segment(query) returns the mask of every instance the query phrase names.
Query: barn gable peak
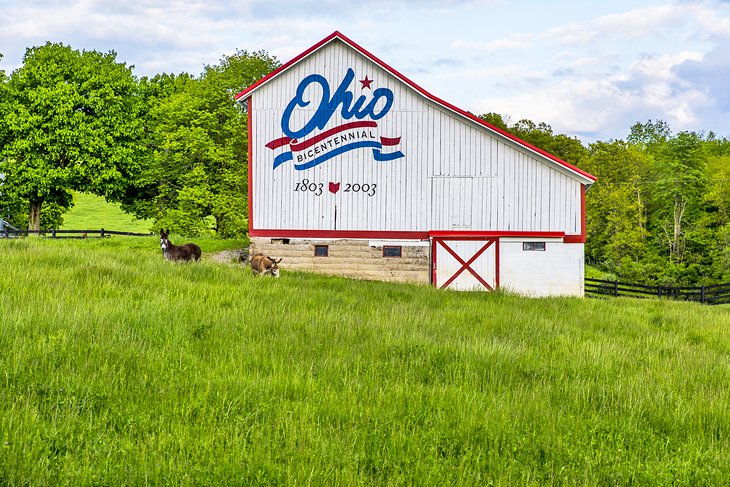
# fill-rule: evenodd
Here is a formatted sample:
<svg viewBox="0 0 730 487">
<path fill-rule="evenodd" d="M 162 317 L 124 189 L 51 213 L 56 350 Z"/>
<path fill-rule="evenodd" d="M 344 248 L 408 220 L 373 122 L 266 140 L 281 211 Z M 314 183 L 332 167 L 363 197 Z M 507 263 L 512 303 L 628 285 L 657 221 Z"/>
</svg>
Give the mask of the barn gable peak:
<svg viewBox="0 0 730 487">
<path fill-rule="evenodd" d="M 341 42 L 380 67 L 395 77 L 422 97 L 464 120 L 469 121 L 497 137 L 511 141 L 523 150 L 533 154 L 550 166 L 556 166 L 576 180 L 588 186 L 596 181 L 596 177 L 585 171 L 568 163 L 548 152 L 536 147 L 517 137 L 477 117 L 472 114 L 433 95 L 338 31 L 331 34 L 301 53 L 239 93 L 235 97 L 236 102 L 244 102 L 264 86 L 281 76 L 292 68 L 322 49 L 334 42 Z"/>
</svg>

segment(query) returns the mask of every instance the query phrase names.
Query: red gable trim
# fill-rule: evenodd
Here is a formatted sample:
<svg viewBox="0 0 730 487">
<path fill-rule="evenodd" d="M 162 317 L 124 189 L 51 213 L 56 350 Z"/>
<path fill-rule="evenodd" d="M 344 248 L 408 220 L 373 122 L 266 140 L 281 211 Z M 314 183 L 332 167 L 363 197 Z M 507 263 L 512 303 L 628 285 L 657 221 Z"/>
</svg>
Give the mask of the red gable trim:
<svg viewBox="0 0 730 487">
<path fill-rule="evenodd" d="M 314 230 L 260 229 L 253 229 L 248 232 L 250 237 L 292 238 L 313 239 L 382 239 L 405 240 L 427 240 L 429 236 L 428 232 L 410 231 L 390 231 L 368 230 Z"/>
<path fill-rule="evenodd" d="M 465 230 L 411 231 L 356 230 L 313 230 L 291 229 L 251 229 L 249 233 L 251 237 L 320 239 L 383 239 L 406 240 L 426 240 L 433 238 L 455 240 L 473 240 L 477 239 L 509 237 L 516 238 L 561 238 L 566 243 L 578 243 L 579 236 L 566 235 L 563 231 L 475 231 Z"/>
<path fill-rule="evenodd" d="M 234 96 L 234 101 L 241 101 L 247 97 L 261 86 L 267 83 L 284 72 L 290 67 L 309 55 L 318 50 L 336 38 L 338 38 L 351 45 L 356 49 L 362 51 L 366 56 L 371 57 L 350 41 L 343 35 L 337 31 L 335 32 L 281 66 Z M 379 64 L 378 60 L 373 59 Z"/>
</svg>

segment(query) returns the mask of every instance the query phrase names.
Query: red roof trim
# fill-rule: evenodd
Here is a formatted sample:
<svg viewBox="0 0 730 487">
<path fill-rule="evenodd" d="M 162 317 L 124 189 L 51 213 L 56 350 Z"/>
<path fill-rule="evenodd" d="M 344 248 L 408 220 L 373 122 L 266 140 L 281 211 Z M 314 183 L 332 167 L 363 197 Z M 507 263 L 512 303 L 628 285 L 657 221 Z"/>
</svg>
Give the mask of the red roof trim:
<svg viewBox="0 0 730 487">
<path fill-rule="evenodd" d="M 481 231 L 439 230 L 426 232 L 418 231 L 393 231 L 371 230 L 311 230 L 279 229 L 253 229 L 249 232 L 251 237 L 320 239 L 336 239 L 340 238 L 359 239 L 425 240 L 433 239 L 462 240 L 489 239 L 503 237 L 540 238 L 564 238 L 566 243 L 580 236 L 570 236 L 561 231 Z"/>
<path fill-rule="evenodd" d="M 249 234 L 252 237 L 289 238 L 318 239 L 382 239 L 405 240 L 425 240 L 429 239 L 428 232 L 406 231 L 336 230 L 297 230 L 275 229 L 252 229 Z"/>
<path fill-rule="evenodd" d="M 259 80 L 242 91 L 233 97 L 237 102 L 250 95 L 250 93 L 269 81 L 278 76 L 285 71 L 291 66 L 297 63 L 302 59 L 308 56 L 336 38 L 346 39 L 342 34 L 335 30 L 335 32 L 300 54 Z"/>
<path fill-rule="evenodd" d="M 535 238 L 565 238 L 565 232 L 541 231 L 496 231 L 444 230 L 442 231 L 432 231 L 428 232 L 430 237 L 441 239 L 462 239 L 469 240 L 477 238 L 510 237 Z"/>
<path fill-rule="evenodd" d="M 234 97 L 237 102 L 248 96 L 262 85 L 286 71 L 288 68 L 335 39 L 341 40 L 395 76 L 428 99 L 490 130 L 499 134 L 531 151 L 536 153 L 585 178 L 593 183 L 598 179 L 589 173 L 541 149 L 534 146 L 511 134 L 433 95 L 348 38 L 338 31 L 335 32 L 283 65 L 279 68 L 239 93 Z"/>
</svg>

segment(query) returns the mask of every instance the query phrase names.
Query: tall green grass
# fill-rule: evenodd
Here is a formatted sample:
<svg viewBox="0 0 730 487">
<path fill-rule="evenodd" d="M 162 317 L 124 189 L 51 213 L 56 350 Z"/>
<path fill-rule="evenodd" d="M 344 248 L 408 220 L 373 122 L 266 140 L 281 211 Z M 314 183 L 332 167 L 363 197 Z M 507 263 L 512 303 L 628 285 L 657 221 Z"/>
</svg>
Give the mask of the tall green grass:
<svg viewBox="0 0 730 487">
<path fill-rule="evenodd" d="M 568 299 L 525 299 L 504 294 L 441 292 L 425 286 L 362 282 L 283 271 L 281 279 L 255 278 L 244 267 L 207 262 L 176 264 L 162 261 L 156 239 L 113 238 L 70 242 L 31 239 L 0 241 L 0 484 L 7 485 L 593 485 L 728 485 L 730 478 L 730 317 L 729 308 L 661 301 Z"/>
</svg>

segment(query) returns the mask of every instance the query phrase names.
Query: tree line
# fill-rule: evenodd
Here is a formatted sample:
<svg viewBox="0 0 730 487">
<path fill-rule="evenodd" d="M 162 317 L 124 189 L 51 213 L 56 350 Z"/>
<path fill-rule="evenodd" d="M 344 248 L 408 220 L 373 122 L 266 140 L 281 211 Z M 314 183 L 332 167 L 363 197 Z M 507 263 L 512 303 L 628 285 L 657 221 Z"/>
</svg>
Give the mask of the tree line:
<svg viewBox="0 0 730 487">
<path fill-rule="evenodd" d="M 706 285 L 721 282 L 730 282 L 730 141 L 711 132 L 703 133 L 685 131 L 673 133 L 666 122 L 659 120 L 636 123 L 629 128 L 626 140 L 599 141 L 585 145 L 576 138 L 554 133 L 550 125 L 523 120 L 510 125 L 500 114 L 488 113 L 481 118 L 595 175 L 599 179 L 586 192 L 586 261 L 621 280 L 656 285 Z"/>
<path fill-rule="evenodd" d="M 233 100 L 234 95 L 281 65 L 276 58 L 264 52 L 238 51 L 195 75 L 185 73 L 136 78 L 132 67 L 117 60 L 116 52 L 79 51 L 61 43 L 51 43 L 27 49 L 22 66 L 8 75 L 0 71 L 0 206 L 13 225 L 34 229 L 58 227 L 72 203 L 72 191 L 84 191 L 105 197 L 136 217 L 154 221 L 154 226 L 190 236 L 213 234 L 228 238 L 245 235 L 248 226 L 247 147 L 247 115 Z M 694 285 L 730 281 L 730 141 L 710 133 L 685 132 L 673 133 L 665 122 L 651 120 L 631 126 L 625 140 L 598 141 L 587 145 L 574 137 L 554 133 L 549 125 L 524 119 L 512 124 L 507 116 L 489 112 L 480 118 L 599 177 L 587 193 L 587 262 L 624 280 L 665 285 Z"/>
<path fill-rule="evenodd" d="M 169 74 L 135 78 L 132 67 L 118 61 L 115 52 L 78 51 L 58 42 L 27 49 L 21 67 L 10 74 L 0 73 L 0 171 L 3 179 L 0 189 L 0 207 L 14 226 L 26 225 L 31 229 L 60 227 L 64 213 L 72 206 L 72 191 L 88 192 L 104 197 L 140 219 L 151 219 L 155 226 L 191 236 L 212 233 L 225 237 L 241 236 L 247 231 L 247 116 L 233 100 L 235 94 L 279 66 L 279 62 L 265 52 L 238 51 L 203 69 L 201 75 Z"/>
</svg>

